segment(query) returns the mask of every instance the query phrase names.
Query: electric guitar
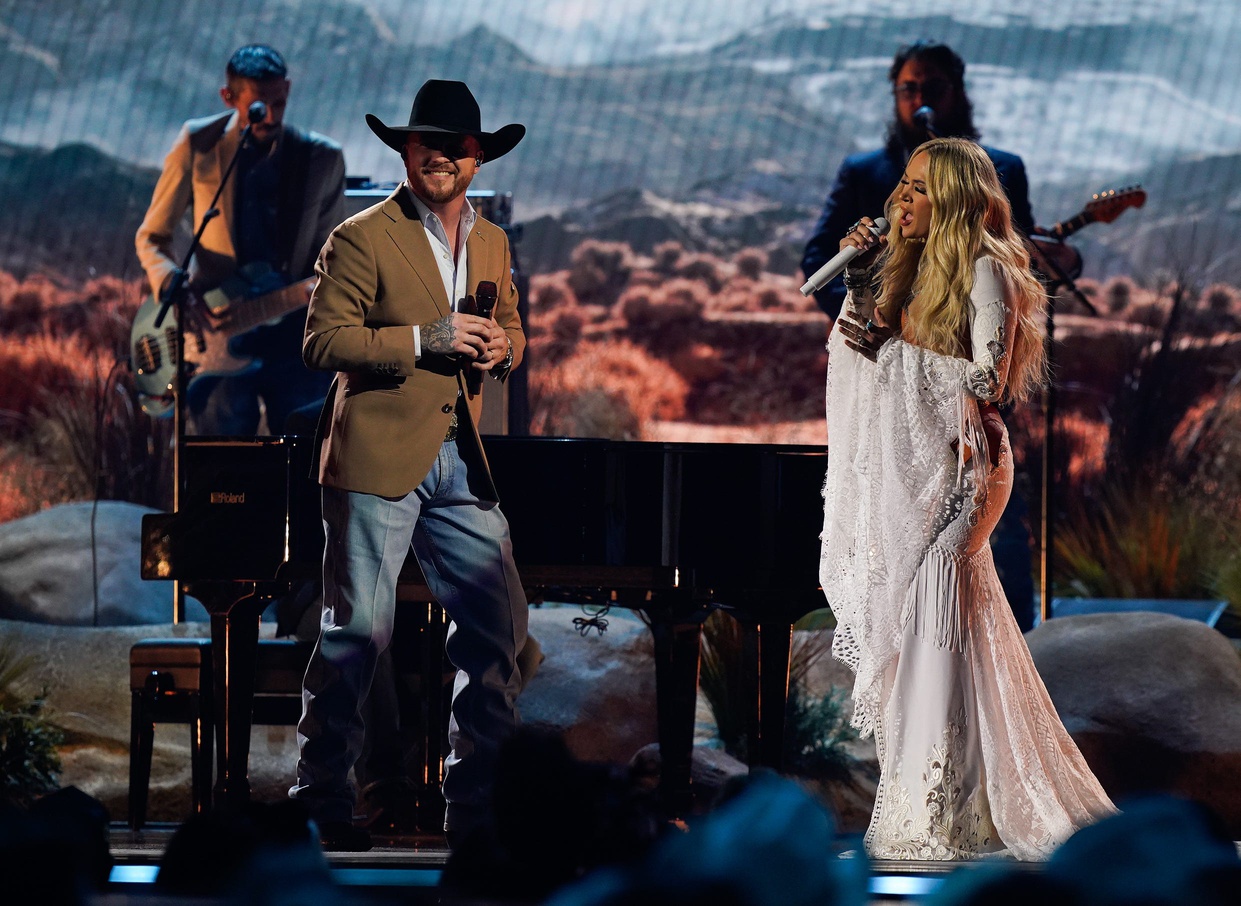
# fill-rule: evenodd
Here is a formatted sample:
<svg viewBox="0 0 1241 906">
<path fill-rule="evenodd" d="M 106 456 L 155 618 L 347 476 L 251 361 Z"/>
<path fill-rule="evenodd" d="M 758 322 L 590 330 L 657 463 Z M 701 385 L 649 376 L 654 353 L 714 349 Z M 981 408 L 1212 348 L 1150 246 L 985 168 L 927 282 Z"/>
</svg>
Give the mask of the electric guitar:
<svg viewBox="0 0 1241 906">
<path fill-rule="evenodd" d="M 276 322 L 307 304 L 315 278 L 309 278 L 256 296 L 230 295 L 221 287 L 187 301 L 194 308 L 184 333 L 185 358 L 187 367 L 186 402 L 192 409 L 197 394 L 203 393 L 201 378 L 231 376 L 256 370 L 260 363 L 253 358 L 237 354 L 231 342 L 259 326 Z M 131 357 L 141 408 L 152 417 L 169 416 L 173 406 L 172 390 L 177 368 L 177 323 L 175 309 L 170 309 L 159 329 L 153 326 L 161 306 L 158 299 L 148 295 L 135 315 L 130 338 Z"/>
<path fill-rule="evenodd" d="M 1111 223 L 1127 209 L 1143 207 L 1147 197 L 1147 192 L 1138 185 L 1120 189 L 1111 189 L 1095 194 L 1078 214 L 1030 237 L 1032 264 L 1045 284 L 1053 286 L 1081 275 L 1082 263 L 1080 253 L 1063 241 L 1084 227 L 1094 222 Z"/>
</svg>

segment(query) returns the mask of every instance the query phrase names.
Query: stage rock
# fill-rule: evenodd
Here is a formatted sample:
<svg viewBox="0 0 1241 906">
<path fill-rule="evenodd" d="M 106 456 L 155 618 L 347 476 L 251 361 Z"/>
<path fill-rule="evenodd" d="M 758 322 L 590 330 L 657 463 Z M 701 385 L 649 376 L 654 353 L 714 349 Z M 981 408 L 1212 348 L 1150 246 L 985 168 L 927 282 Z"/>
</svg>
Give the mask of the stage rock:
<svg viewBox="0 0 1241 906">
<path fill-rule="evenodd" d="M 1039 671 L 1065 724 L 1106 789 L 1123 809 L 1124 798 L 1148 792 L 1167 792 L 1191 798 L 1209 807 L 1225 821 L 1235 840 L 1241 837 L 1241 703 L 1241 660 L 1232 644 L 1221 634 L 1202 623 L 1157 613 L 1120 613 L 1056 618 L 1044 623 L 1026 636 Z"/>
<path fill-rule="evenodd" d="M 47 717 L 67 731 L 67 743 L 60 749 L 63 762 L 62 785 L 76 785 L 105 803 L 115 821 L 127 817 L 130 702 L 129 650 L 141 638 L 209 637 L 208 623 L 93 628 L 0 619 L 0 645 L 8 645 L 34 664 L 21 686 L 31 696 L 46 690 Z M 581 637 L 572 624 L 577 608 L 550 607 L 531 611 L 531 633 L 539 639 L 546 659 L 519 701 L 526 723 L 563 732 L 577 758 L 626 765 L 643 746 L 656 740 L 654 677 L 649 630 L 628 611 L 610 614 L 608 632 Z M 189 726 L 157 723 L 150 788 L 148 821 L 180 821 L 190 812 Z M 295 728 L 291 726 L 255 726 L 251 737 L 250 783 L 255 800 L 276 801 L 287 795 L 296 758 Z M 272 637 L 274 624 L 262 623 L 261 636 Z"/>
<path fill-rule="evenodd" d="M 0 524 L 0 619 L 75 626 L 119 626 L 166 623 L 172 618 L 172 582 L 145 581 L 140 578 L 139 545 L 141 516 L 154 510 L 124 502 L 102 501 L 97 504 L 77 503 L 52 507 L 30 516 Z M 207 620 L 207 614 L 196 601 L 190 601 L 190 619 Z"/>
<path fill-rule="evenodd" d="M 546 658 L 518 701 L 524 724 L 562 733 L 573 755 L 582 760 L 626 764 L 644 746 L 657 740 L 653 644 L 649 630 L 631 611 L 616 610 L 607 615 L 607 630 L 601 635 L 592 629 L 582 636 L 572 622 L 582 613 L 577 607 L 553 606 L 531 609 L 530 630 L 542 646 Z"/>
</svg>

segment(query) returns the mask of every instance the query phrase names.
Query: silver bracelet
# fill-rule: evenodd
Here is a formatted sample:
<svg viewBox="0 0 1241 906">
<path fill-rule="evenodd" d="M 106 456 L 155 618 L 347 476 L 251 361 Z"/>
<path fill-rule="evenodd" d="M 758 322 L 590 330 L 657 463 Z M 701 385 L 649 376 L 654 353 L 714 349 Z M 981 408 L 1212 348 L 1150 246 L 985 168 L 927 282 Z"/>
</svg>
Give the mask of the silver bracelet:
<svg viewBox="0 0 1241 906">
<path fill-rule="evenodd" d="M 495 368 L 491 370 L 492 377 L 499 380 L 510 371 L 513 362 L 514 354 L 514 348 L 511 339 L 508 344 L 505 356 L 501 363 Z"/>
<path fill-rule="evenodd" d="M 873 282 L 873 275 L 871 269 L 852 269 L 846 268 L 844 275 L 844 282 L 846 289 L 856 292 L 861 291 L 870 290 Z"/>
</svg>

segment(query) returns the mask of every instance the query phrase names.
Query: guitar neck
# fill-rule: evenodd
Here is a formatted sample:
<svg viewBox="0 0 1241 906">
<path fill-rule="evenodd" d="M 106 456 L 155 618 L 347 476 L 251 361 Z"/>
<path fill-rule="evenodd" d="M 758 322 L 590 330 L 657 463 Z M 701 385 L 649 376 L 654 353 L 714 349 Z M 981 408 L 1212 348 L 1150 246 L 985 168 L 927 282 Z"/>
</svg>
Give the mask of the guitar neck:
<svg viewBox="0 0 1241 906">
<path fill-rule="evenodd" d="M 231 334 L 239 334 L 276 319 L 306 304 L 307 281 L 300 281 L 254 299 L 246 300 L 242 303 L 231 308 L 228 329 Z"/>
<path fill-rule="evenodd" d="M 1096 219 L 1089 211 L 1083 211 L 1066 221 L 1057 223 L 1052 227 L 1051 232 L 1057 239 L 1064 240 Z"/>
</svg>

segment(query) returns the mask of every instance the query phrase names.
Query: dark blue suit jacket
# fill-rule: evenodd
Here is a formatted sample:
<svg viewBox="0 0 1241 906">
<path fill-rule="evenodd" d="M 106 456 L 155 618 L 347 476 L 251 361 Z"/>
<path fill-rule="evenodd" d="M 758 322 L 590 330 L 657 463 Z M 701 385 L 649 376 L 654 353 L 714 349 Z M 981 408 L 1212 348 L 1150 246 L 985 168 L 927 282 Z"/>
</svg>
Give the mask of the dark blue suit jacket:
<svg viewBox="0 0 1241 906">
<path fill-rule="evenodd" d="M 851 225 L 863 216 L 877 217 L 884 213 L 884 203 L 897 184 L 904 170 L 905 162 L 900 153 L 882 149 L 848 156 L 842 163 L 804 253 L 801 266 L 807 278 L 839 252 L 839 244 Z M 1028 182 L 1023 162 L 1017 155 L 983 146 L 994 165 L 1012 206 L 1014 223 L 1026 236 L 1033 230 L 1034 224 L 1028 196 Z M 837 277 L 815 295 L 817 303 L 833 320 L 838 316 L 845 296 L 843 278 Z"/>
</svg>

